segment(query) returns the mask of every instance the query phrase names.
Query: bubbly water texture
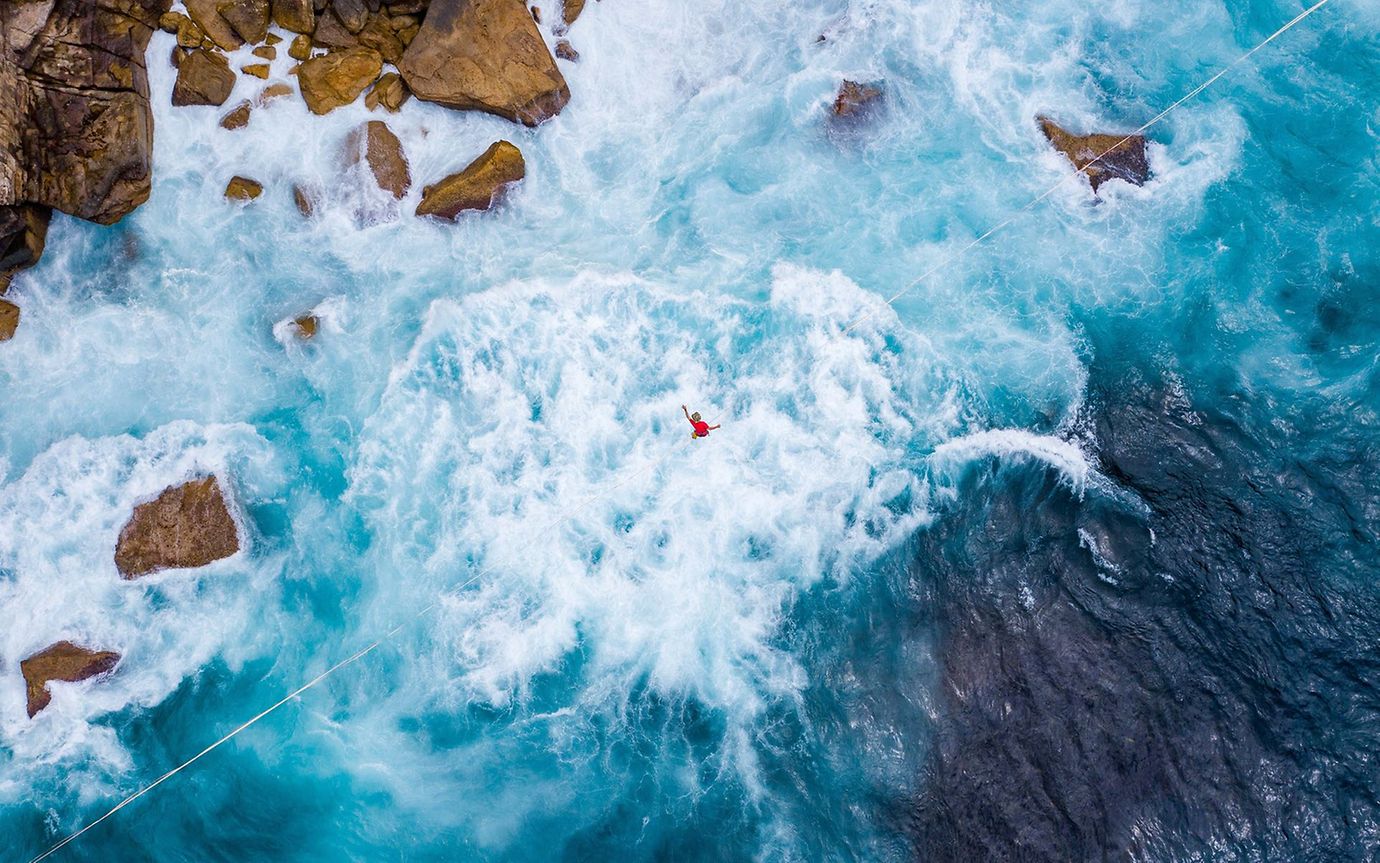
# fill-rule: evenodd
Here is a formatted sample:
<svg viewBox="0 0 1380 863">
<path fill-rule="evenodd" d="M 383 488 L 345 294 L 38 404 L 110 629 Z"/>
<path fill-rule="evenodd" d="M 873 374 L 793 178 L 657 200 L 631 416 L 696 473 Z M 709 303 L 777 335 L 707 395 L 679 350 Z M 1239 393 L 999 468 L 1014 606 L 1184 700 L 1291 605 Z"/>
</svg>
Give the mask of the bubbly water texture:
<svg viewBox="0 0 1380 863">
<path fill-rule="evenodd" d="M 1203 824 L 1108 802 L 1076 809 L 1059 848 L 993 815 L 1004 850 L 971 832 L 963 774 L 1056 802 L 1076 771 L 1023 780 L 1048 762 L 1015 744 L 1025 768 L 984 761 L 1004 746 L 960 746 L 973 694 L 993 685 L 964 621 L 1067 607 L 1067 596 L 1163 589 L 1195 574 L 1155 562 L 1165 504 L 1114 440 L 1128 428 L 1173 478 L 1176 446 L 1220 426 L 1246 455 L 1215 489 L 1232 502 L 1250 469 L 1320 484 L 1271 498 L 1268 510 L 1317 540 L 1313 589 L 1357 603 L 1341 634 L 1352 647 L 1380 638 L 1362 600 L 1377 595 L 1375 437 L 1379 401 L 1376 220 L 1380 11 L 1358 0 L 1333 3 L 1153 131 L 1147 185 L 1067 183 L 1030 214 L 887 307 L 885 298 L 1071 171 L 1035 130 L 1036 113 L 1084 131 L 1132 129 L 1300 11 L 1286 0 L 977 4 L 952 0 L 608 1 L 590 5 L 569 34 L 583 59 L 562 66 L 574 97 L 562 115 L 534 130 L 414 101 L 386 121 L 404 142 L 414 186 L 396 203 L 341 159 L 345 136 L 369 115 L 360 103 L 314 118 L 295 96 L 255 109 L 247 129 L 220 130 L 220 108 L 171 108 L 170 36 L 156 33 L 149 55 L 156 123 L 154 188 L 148 204 L 110 229 L 55 216 L 45 259 L 11 288 L 24 320 L 0 355 L 0 821 L 7 859 L 28 859 L 322 670 L 399 625 L 399 635 L 62 851 L 64 859 L 745 860 L 1092 858 L 1112 847 L 1135 859 L 1278 859 L 1303 852 L 1349 860 L 1377 836 L 1374 779 L 1342 777 L 1380 713 L 1365 670 L 1325 678 L 1347 710 L 1319 746 L 1313 797 L 1288 816 L 1255 814 L 1256 790 L 1215 785 Z M 121 581 L 113 542 L 133 506 L 208 471 L 224 479 L 241 529 L 242 551 L 205 569 Z M 500 208 L 450 224 L 413 218 L 423 185 L 459 168 L 501 136 L 524 150 L 528 176 Z M 28 720 L 18 660 L 62 638 L 122 653 L 118 672 L 96 684 L 54 685 L 52 706 Z M 1238 527 L 1235 504 L 1176 511 L 1166 541 L 1199 549 Z M 881 112 L 853 127 L 829 122 L 826 111 L 842 78 L 882 83 Z M 1034 727 L 1057 716 L 1025 713 L 1019 681 L 987 700 Z M 262 181 L 264 197 L 244 207 L 220 196 L 235 173 Z M 1290 567 L 1244 515 L 1242 548 Z M 1149 757 L 1173 762 L 1175 729 L 1127 724 L 1145 739 L 1171 740 Z M 1191 807 L 1195 777 L 1142 794 Z M 305 221 L 292 204 L 294 182 L 317 190 L 319 215 Z M 287 322 L 310 310 L 322 320 L 315 340 L 299 342 Z M 681 404 L 724 428 L 692 441 Z M 1142 408 L 1187 430 L 1162 445 Z M 1308 690 L 1310 664 L 1300 659 L 1280 691 Z M 1175 693 L 1135 689 L 1152 714 Z M 263 86 L 243 77 L 227 107 Z M 1251 763 L 1276 764 L 1269 735 Z"/>
</svg>

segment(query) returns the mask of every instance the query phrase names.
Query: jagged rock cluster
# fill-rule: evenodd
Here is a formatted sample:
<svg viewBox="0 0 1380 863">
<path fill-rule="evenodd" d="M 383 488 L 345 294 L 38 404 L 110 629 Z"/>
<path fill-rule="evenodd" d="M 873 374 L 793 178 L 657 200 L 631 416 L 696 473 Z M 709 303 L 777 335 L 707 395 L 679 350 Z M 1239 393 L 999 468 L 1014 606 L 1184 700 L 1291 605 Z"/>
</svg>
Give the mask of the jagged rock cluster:
<svg viewBox="0 0 1380 863">
<path fill-rule="evenodd" d="M 128 581 L 166 569 L 199 567 L 235 554 L 239 549 L 239 533 L 216 476 L 208 476 L 165 489 L 155 500 L 136 507 L 119 534 L 113 558 L 120 576 Z M 110 672 L 122 659 L 115 651 L 91 649 L 64 639 L 20 661 L 20 670 L 26 686 L 28 716 L 33 717 L 51 702 L 50 681 L 77 682 Z"/>
</svg>

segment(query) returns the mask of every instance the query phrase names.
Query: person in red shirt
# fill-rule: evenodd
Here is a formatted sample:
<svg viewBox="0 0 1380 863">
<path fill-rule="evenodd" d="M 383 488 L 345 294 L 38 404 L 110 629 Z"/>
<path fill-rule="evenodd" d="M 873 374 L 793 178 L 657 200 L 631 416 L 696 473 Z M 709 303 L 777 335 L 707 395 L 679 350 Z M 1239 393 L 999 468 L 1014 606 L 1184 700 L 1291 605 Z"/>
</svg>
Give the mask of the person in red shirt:
<svg viewBox="0 0 1380 863">
<path fill-rule="evenodd" d="M 708 436 L 711 430 L 720 429 L 720 425 L 710 426 L 702 420 L 699 411 L 691 415 L 685 405 L 682 405 L 682 409 L 692 426 L 692 438 L 703 438 Z"/>
</svg>

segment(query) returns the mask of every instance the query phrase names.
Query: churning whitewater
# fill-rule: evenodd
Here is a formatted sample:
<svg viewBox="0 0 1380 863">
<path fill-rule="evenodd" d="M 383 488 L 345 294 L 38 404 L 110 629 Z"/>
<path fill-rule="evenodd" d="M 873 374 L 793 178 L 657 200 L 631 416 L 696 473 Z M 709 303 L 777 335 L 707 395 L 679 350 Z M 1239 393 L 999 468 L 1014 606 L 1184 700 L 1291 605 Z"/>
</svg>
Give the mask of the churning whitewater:
<svg viewBox="0 0 1380 863">
<path fill-rule="evenodd" d="M 1380 843 L 1380 548 L 1380 221 L 1380 9 L 1361 0 L 1332 0 L 1146 133 L 1144 176 L 1089 183 L 1041 131 L 1038 116 L 1080 133 L 1132 131 L 1310 6 L 1291 0 L 980 4 L 969 0 L 601 1 L 563 25 L 560 4 L 535 12 L 545 44 L 568 38 L 579 60 L 560 60 L 570 102 L 537 126 L 411 97 L 393 114 L 357 100 L 318 117 L 298 95 L 257 102 L 266 80 L 238 73 L 221 106 L 174 105 L 180 32 L 154 32 L 146 56 L 154 129 L 150 199 L 112 226 L 53 213 L 42 257 L 4 292 L 21 321 L 0 360 L 0 857 L 30 861 L 356 650 L 381 643 L 53 854 L 52 860 L 1242 861 L 1371 859 Z M 184 482 L 217 477 L 236 550 L 209 563 L 131 576 L 116 561 L 133 514 Z M 426 194 L 502 138 L 520 147 L 526 174 L 492 207 L 447 220 L 414 215 Z M 46 684 L 50 701 L 36 712 L 22 662 L 63 641 L 118 653 L 113 672 Z M 401 143 L 412 181 L 397 197 L 341 152 L 361 123 L 382 118 Z M 265 63 L 267 80 L 302 88 L 287 29 L 276 53 L 229 47 L 229 68 Z M 842 81 L 876 88 L 865 111 L 840 116 Z M 963 248 L 1064 178 L 1057 190 L 979 247 Z M 248 203 L 223 195 L 235 175 L 263 186 Z M 723 428 L 693 439 L 681 405 Z M 219 123 L 241 99 L 256 103 L 242 129 Z M 945 266 L 890 304 L 886 300 L 941 262 Z"/>
</svg>

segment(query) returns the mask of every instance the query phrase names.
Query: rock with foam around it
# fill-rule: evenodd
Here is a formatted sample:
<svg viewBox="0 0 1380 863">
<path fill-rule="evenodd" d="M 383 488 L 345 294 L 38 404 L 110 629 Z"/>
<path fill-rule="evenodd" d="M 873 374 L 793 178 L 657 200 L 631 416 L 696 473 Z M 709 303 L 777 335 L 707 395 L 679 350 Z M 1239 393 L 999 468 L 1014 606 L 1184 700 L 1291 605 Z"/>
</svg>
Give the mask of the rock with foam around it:
<svg viewBox="0 0 1380 863">
<path fill-rule="evenodd" d="M 390 112 L 397 112 L 410 96 L 400 76 L 394 72 L 388 72 L 381 76 L 365 97 L 365 106 L 371 110 L 381 105 Z"/>
<path fill-rule="evenodd" d="M 224 195 L 228 200 L 249 201 L 258 198 L 262 193 L 262 184 L 252 179 L 234 175 L 227 185 Z"/>
<path fill-rule="evenodd" d="M 375 120 L 366 122 L 352 132 L 346 142 L 347 162 L 357 164 L 362 160 L 367 163 L 379 187 L 401 200 L 411 185 L 410 169 L 400 141 L 384 122 Z"/>
<path fill-rule="evenodd" d="M 232 51 L 240 47 L 244 41 L 227 20 L 220 13 L 218 6 L 219 0 L 183 0 L 188 13 L 204 34 L 222 50 Z"/>
<path fill-rule="evenodd" d="M 585 5 L 585 0 L 565 0 L 563 7 L 563 21 L 567 26 L 573 24 L 582 12 Z"/>
<path fill-rule="evenodd" d="M 310 34 L 316 29 L 316 18 L 313 0 L 272 0 L 271 7 L 272 20 L 277 26 L 295 33 L 304 34 Z"/>
<path fill-rule="evenodd" d="M 404 53 L 399 69 L 410 90 L 419 98 L 456 108 L 486 111 L 526 125 L 536 125 L 560 112 L 570 98 L 569 90 L 522 0 L 433 0 L 419 32 Z"/>
<path fill-rule="evenodd" d="M 27 701 L 27 712 L 30 719 L 50 704 L 51 697 L 48 685 L 52 681 L 77 682 L 110 672 L 120 660 L 120 654 L 110 651 L 98 651 L 79 646 L 69 641 L 60 641 L 20 661 L 21 674 L 25 682 Z"/>
<path fill-rule="evenodd" d="M 0 208 L 0 296 L 5 293 L 13 276 L 19 271 L 35 264 L 42 257 L 52 209 L 36 205 L 26 204 Z"/>
<path fill-rule="evenodd" d="M 20 308 L 7 300 L 0 299 L 0 342 L 7 341 L 15 336 L 20 318 Z"/>
<path fill-rule="evenodd" d="M 167 488 L 153 501 L 137 506 L 120 533 L 115 552 L 115 562 L 122 577 L 129 580 L 164 569 L 199 567 L 235 554 L 239 548 L 237 528 L 226 504 L 216 477 L 208 477 Z"/>
<path fill-rule="evenodd" d="M 221 16 L 245 42 L 256 45 L 264 41 L 267 36 L 267 29 L 269 21 L 269 0 L 221 0 L 216 7 Z"/>
<path fill-rule="evenodd" d="M 841 85 L 832 107 L 832 115 L 837 118 L 860 118 L 873 109 L 882 97 L 882 88 L 873 85 L 844 80 Z"/>
<path fill-rule="evenodd" d="M 305 102 L 313 113 L 324 114 L 353 101 L 377 80 L 382 70 L 382 57 L 372 49 L 357 47 L 329 53 L 303 62 L 298 72 L 299 85 Z"/>
<path fill-rule="evenodd" d="M 178 73 L 172 93 L 172 104 L 176 106 L 205 105 L 220 106 L 227 100 L 234 86 L 235 76 L 225 56 L 213 51 L 197 49 L 191 51 L 184 56 L 178 66 Z"/>
<path fill-rule="evenodd" d="M 510 184 L 520 181 L 525 175 L 525 164 L 519 148 L 506 141 L 497 141 L 483 154 L 463 170 L 425 188 L 422 200 L 416 211 L 418 216 L 433 216 L 453 220 L 462 212 L 468 210 L 487 210 L 499 199 Z"/>
<path fill-rule="evenodd" d="M 1102 183 L 1112 179 L 1120 179 L 1141 186 L 1148 180 L 1150 173 L 1146 149 L 1146 139 L 1141 135 L 1094 134 L 1084 135 L 1071 134 L 1047 117 L 1041 116 L 1037 120 L 1044 135 L 1057 150 L 1066 156 L 1076 169 L 1086 174 L 1095 194 Z"/>
<path fill-rule="evenodd" d="M 242 128 L 248 124 L 252 110 L 252 104 L 247 100 L 243 100 L 233 109 L 222 117 L 219 124 L 223 129 L 234 130 Z"/>
</svg>

